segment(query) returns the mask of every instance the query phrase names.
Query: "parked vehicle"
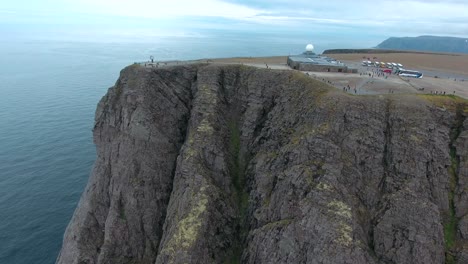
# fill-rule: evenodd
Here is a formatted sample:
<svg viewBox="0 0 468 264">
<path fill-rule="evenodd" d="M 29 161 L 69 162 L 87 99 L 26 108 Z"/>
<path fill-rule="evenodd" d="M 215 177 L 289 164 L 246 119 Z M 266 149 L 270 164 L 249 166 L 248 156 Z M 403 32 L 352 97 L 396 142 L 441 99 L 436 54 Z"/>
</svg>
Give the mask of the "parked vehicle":
<svg viewBox="0 0 468 264">
<path fill-rule="evenodd" d="M 421 72 L 409 70 L 403 70 L 405 69 L 401 70 L 400 70 L 398 74 L 400 75 L 398 76 L 407 77 L 418 78 L 422 78 L 423 76 L 423 74 Z"/>
</svg>

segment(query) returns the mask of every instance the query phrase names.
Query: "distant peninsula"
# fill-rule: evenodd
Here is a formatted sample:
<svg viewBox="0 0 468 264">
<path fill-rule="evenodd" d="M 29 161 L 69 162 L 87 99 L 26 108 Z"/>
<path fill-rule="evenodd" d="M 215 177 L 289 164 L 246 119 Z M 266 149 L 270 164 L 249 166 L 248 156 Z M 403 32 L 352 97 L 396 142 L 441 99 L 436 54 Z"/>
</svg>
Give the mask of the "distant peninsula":
<svg viewBox="0 0 468 264">
<path fill-rule="evenodd" d="M 418 51 L 447 52 L 448 53 L 468 53 L 468 38 L 447 37 L 431 36 L 420 36 L 418 37 L 391 37 L 379 44 L 376 48 L 381 49 L 405 50 Z"/>
</svg>

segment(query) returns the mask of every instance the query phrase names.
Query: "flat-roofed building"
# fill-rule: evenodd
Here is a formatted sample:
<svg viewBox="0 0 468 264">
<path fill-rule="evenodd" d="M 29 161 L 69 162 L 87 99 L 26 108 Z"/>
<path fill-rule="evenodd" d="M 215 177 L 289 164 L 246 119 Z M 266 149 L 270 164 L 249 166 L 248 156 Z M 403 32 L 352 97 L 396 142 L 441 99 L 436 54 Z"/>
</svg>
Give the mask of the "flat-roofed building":
<svg viewBox="0 0 468 264">
<path fill-rule="evenodd" d="M 351 72 L 356 73 L 358 69 L 351 69 L 343 63 L 332 58 L 315 54 L 312 49 L 314 49 L 312 44 L 308 44 L 306 47 L 306 51 L 301 54 L 288 57 L 287 63 L 291 68 L 302 71 L 330 72 L 340 72 L 347 73 Z"/>
</svg>

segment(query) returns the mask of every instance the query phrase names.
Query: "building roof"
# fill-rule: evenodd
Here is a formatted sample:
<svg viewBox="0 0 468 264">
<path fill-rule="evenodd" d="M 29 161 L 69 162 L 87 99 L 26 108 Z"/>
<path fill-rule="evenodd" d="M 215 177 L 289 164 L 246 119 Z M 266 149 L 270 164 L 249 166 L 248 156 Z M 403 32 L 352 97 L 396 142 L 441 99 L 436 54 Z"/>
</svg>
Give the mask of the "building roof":
<svg viewBox="0 0 468 264">
<path fill-rule="evenodd" d="M 335 60 L 335 59 L 324 56 L 320 56 L 313 53 L 304 52 L 303 54 L 289 56 L 289 59 L 295 62 L 310 64 L 320 65 L 333 66 L 345 66 L 345 64 Z"/>
</svg>

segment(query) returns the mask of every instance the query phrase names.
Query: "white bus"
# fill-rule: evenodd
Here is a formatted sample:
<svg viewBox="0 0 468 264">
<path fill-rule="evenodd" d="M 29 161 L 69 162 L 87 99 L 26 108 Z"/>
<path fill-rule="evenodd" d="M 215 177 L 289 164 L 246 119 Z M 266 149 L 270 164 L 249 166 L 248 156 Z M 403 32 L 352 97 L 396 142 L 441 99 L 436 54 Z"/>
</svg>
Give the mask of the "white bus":
<svg viewBox="0 0 468 264">
<path fill-rule="evenodd" d="M 417 71 L 407 70 L 401 69 L 400 71 L 399 69 L 398 75 L 402 77 L 407 77 L 418 78 L 422 78 L 423 76 L 423 74 L 422 73 Z"/>
</svg>

